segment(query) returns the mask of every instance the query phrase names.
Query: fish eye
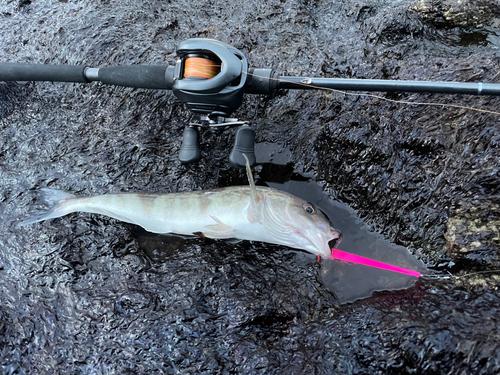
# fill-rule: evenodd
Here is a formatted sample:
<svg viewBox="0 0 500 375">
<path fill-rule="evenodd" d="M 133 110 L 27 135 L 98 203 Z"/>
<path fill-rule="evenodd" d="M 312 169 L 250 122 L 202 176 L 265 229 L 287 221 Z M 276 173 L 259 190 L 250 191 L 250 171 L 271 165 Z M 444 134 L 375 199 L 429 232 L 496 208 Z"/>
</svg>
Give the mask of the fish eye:
<svg viewBox="0 0 500 375">
<path fill-rule="evenodd" d="M 303 205 L 304 210 L 309 214 L 315 214 L 316 212 L 315 206 L 308 202 L 305 202 Z"/>
</svg>

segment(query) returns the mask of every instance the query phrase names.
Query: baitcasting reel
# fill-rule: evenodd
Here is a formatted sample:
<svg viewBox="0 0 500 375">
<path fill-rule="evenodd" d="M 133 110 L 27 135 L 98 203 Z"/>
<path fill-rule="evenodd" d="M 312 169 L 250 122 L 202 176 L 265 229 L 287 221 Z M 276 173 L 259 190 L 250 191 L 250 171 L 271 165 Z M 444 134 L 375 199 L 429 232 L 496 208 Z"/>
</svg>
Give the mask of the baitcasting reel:
<svg viewBox="0 0 500 375">
<path fill-rule="evenodd" d="M 184 131 L 182 144 L 179 157 L 183 164 L 197 163 L 202 158 L 199 146 L 199 128 L 207 128 L 215 132 L 220 132 L 230 127 L 241 126 L 236 133 L 234 145 L 229 157 L 229 161 L 232 166 L 242 168 L 245 164 L 243 153 L 247 155 L 252 166 L 255 162 L 254 144 L 255 140 L 255 133 L 249 122 L 227 117 L 240 106 L 247 86 L 248 72 L 248 64 L 244 55 L 235 48 L 221 42 L 205 39 L 191 39 L 181 43 L 177 51 L 179 58 L 173 70 L 172 91 L 195 115 Z M 171 68 L 167 68 L 166 75 L 170 74 Z"/>
<path fill-rule="evenodd" d="M 141 65 L 94 68 L 83 66 L 6 63 L 0 63 L 0 81 L 53 81 L 87 83 L 94 81 L 99 81 L 106 84 L 140 88 L 172 90 L 174 94 L 194 115 L 184 131 L 183 140 L 179 156 L 183 164 L 197 163 L 201 158 L 199 143 L 199 129 L 203 128 L 218 132 L 228 128 L 238 126 L 233 147 L 229 157 L 231 165 L 241 168 L 246 167 L 243 153 L 248 156 L 252 166 L 255 162 L 254 144 L 256 135 L 248 122 L 229 117 L 241 104 L 244 93 L 271 95 L 277 89 L 325 89 L 392 92 L 396 91 L 483 95 L 500 95 L 500 84 L 385 80 L 298 77 L 280 77 L 272 69 L 250 68 L 244 55 L 234 47 L 212 39 L 193 38 L 180 43 L 177 52 L 179 58 L 174 66 L 159 66 Z"/>
</svg>

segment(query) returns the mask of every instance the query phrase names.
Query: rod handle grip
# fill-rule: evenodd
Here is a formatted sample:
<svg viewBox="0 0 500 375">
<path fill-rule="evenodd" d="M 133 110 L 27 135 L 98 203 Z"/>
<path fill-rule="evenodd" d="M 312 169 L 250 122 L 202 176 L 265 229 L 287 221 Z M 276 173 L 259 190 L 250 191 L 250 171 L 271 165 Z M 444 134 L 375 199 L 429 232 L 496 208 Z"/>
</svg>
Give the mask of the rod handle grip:
<svg viewBox="0 0 500 375">
<path fill-rule="evenodd" d="M 37 64 L 13 63 L 0 63 L 0 81 L 43 81 L 66 82 L 88 83 L 89 81 L 84 74 L 86 67 L 82 65 L 59 65 Z"/>
<path fill-rule="evenodd" d="M 172 89 L 172 84 L 168 78 L 167 75 L 168 66 L 144 65 L 133 65 L 131 66 L 120 66 L 99 68 L 97 80 L 106 84 L 129 87 L 153 89 Z"/>
</svg>

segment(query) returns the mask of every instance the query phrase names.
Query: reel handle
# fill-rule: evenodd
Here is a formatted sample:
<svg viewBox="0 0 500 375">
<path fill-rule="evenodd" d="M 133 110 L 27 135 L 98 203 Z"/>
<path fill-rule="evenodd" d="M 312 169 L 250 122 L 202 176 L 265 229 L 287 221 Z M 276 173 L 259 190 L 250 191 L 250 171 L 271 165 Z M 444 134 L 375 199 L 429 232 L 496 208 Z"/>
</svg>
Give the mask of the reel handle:
<svg viewBox="0 0 500 375">
<path fill-rule="evenodd" d="M 184 130 L 182 143 L 181 148 L 179 154 L 179 158 L 182 164 L 190 164 L 197 163 L 201 159 L 201 155 L 199 143 L 199 132 L 197 128 L 191 126 L 187 126 Z"/>
<path fill-rule="evenodd" d="M 247 125 L 243 125 L 237 130 L 235 138 L 235 142 L 229 157 L 229 161 L 231 166 L 238 168 L 246 168 L 246 162 L 243 153 L 247 156 L 251 167 L 254 165 L 256 161 L 254 146 L 255 146 L 255 132 L 252 128 Z"/>
</svg>

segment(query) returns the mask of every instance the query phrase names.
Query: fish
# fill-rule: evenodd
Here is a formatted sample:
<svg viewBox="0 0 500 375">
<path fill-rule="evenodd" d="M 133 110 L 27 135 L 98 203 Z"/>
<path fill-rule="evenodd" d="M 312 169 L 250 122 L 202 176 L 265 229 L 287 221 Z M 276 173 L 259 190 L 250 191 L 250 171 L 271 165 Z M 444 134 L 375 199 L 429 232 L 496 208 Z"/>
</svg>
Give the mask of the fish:
<svg viewBox="0 0 500 375">
<path fill-rule="evenodd" d="M 194 235 L 214 239 L 231 239 L 257 241 L 303 250 L 318 256 L 330 257 L 332 252 L 328 242 L 341 240 L 341 233 L 332 227 L 327 217 L 314 205 L 289 193 L 268 187 L 256 187 L 247 158 L 246 169 L 249 186 L 235 186 L 206 190 L 163 194 L 131 193 L 108 194 L 86 197 L 79 197 L 64 191 L 48 188 L 40 189 L 41 196 L 49 207 L 46 211 L 35 213 L 20 224 L 27 225 L 63 216 L 77 212 L 100 214 L 125 222 L 137 225 L 152 233 L 190 236 Z"/>
</svg>

